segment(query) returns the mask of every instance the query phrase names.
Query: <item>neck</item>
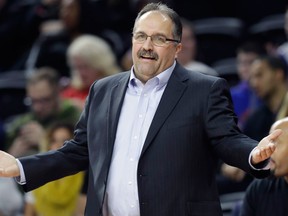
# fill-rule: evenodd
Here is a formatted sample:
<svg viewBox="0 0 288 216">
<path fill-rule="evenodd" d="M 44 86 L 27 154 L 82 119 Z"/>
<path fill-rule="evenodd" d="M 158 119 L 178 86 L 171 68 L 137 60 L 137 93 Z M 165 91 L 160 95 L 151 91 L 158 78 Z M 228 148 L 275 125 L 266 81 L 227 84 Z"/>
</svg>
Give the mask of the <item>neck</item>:
<svg viewBox="0 0 288 216">
<path fill-rule="evenodd" d="M 277 91 L 275 91 L 268 101 L 268 106 L 271 110 L 273 113 L 277 113 L 280 107 L 287 92 L 286 86 L 280 86 Z"/>
</svg>

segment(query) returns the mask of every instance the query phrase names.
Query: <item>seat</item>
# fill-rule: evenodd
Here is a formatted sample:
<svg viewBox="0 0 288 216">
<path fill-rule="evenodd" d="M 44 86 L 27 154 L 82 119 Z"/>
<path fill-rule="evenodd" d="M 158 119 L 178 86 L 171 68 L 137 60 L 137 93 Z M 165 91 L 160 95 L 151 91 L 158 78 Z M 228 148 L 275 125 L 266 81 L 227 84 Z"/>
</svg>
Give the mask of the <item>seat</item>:
<svg viewBox="0 0 288 216">
<path fill-rule="evenodd" d="M 244 24 L 240 19 L 231 17 L 212 17 L 193 21 L 195 32 L 197 38 L 198 50 L 201 61 L 207 63 L 205 64 L 211 65 L 215 62 L 222 59 L 231 57 L 235 56 L 236 50 L 240 44 L 243 36 Z"/>
<path fill-rule="evenodd" d="M 212 68 L 216 70 L 218 72 L 219 76 L 226 79 L 230 87 L 231 87 L 237 84 L 240 80 L 237 72 L 236 59 L 235 57 L 230 57 L 232 58 L 228 58 L 222 59 L 217 61 L 212 64 Z"/>
<path fill-rule="evenodd" d="M 232 212 L 236 206 L 240 202 L 242 201 L 245 195 L 245 191 L 237 192 L 232 193 L 224 194 L 220 196 L 220 201 L 223 214 L 223 215 L 227 216 L 232 214 Z"/>
<path fill-rule="evenodd" d="M 253 34 L 263 33 L 264 32 L 276 30 L 284 30 L 285 15 L 283 14 L 275 14 L 273 15 L 272 15 L 265 17 L 255 24 L 250 27 L 249 32 Z"/>
<path fill-rule="evenodd" d="M 287 40 L 284 28 L 285 16 L 285 14 L 276 14 L 265 17 L 258 22 L 253 25 L 248 29 L 248 33 L 251 38 L 256 40 L 260 40 L 263 43 L 271 42 L 277 46 L 287 41 Z"/>
</svg>

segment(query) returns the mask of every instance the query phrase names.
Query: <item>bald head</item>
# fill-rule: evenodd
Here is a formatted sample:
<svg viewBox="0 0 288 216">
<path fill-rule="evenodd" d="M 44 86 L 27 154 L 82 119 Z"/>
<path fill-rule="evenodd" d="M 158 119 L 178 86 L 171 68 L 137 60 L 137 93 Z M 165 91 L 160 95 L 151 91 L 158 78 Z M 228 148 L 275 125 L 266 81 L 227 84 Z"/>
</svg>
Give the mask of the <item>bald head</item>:
<svg viewBox="0 0 288 216">
<path fill-rule="evenodd" d="M 277 129 L 287 130 L 288 128 L 288 117 L 287 117 L 280 119 L 275 122 L 271 127 L 270 132 L 271 132 Z"/>
<path fill-rule="evenodd" d="M 282 133 L 275 142 L 276 148 L 274 152 L 271 157 L 270 163 L 271 167 L 271 170 L 276 177 L 280 177 L 283 176 L 286 180 L 288 183 L 288 116 L 284 118 L 277 121 L 271 126 L 271 130 L 269 131 L 273 131 L 277 129 L 281 129 Z"/>
</svg>

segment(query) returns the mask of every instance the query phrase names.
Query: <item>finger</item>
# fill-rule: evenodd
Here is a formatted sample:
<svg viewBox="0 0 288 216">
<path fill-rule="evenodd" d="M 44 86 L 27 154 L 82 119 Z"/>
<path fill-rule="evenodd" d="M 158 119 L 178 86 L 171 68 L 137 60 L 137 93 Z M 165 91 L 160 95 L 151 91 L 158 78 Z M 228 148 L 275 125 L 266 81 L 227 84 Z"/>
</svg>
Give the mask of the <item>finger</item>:
<svg viewBox="0 0 288 216">
<path fill-rule="evenodd" d="M 259 152 L 259 154 L 258 154 L 262 159 L 266 159 L 270 157 L 274 151 L 275 149 L 275 145 L 273 143 L 269 143 L 268 145 L 264 147 L 260 147 L 258 148 Z"/>
<path fill-rule="evenodd" d="M 275 130 L 270 134 L 267 136 L 267 138 L 269 141 L 273 141 L 279 137 L 281 135 L 282 131 L 281 129 L 277 129 Z"/>
</svg>

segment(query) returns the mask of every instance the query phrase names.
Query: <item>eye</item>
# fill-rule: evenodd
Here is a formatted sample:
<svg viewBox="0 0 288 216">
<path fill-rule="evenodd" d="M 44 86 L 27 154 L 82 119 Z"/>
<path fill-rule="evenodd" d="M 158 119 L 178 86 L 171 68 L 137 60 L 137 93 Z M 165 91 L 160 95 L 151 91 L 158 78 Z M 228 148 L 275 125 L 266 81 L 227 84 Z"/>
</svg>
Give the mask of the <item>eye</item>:
<svg viewBox="0 0 288 216">
<path fill-rule="evenodd" d="M 154 41 L 159 44 L 164 44 L 166 42 L 166 38 L 164 36 L 160 35 L 155 35 L 154 37 Z"/>
<path fill-rule="evenodd" d="M 147 37 L 146 34 L 140 33 L 138 33 L 134 36 L 135 40 L 141 41 L 145 41 Z"/>
</svg>

